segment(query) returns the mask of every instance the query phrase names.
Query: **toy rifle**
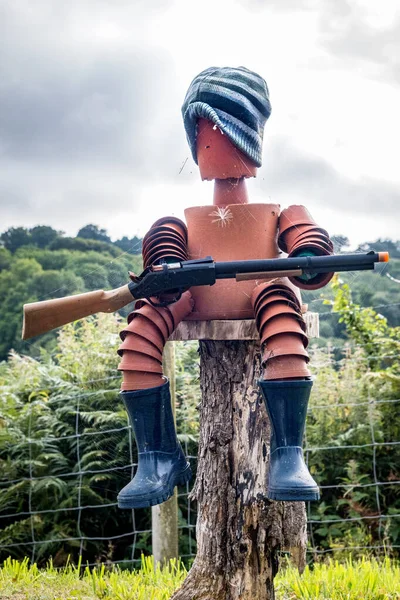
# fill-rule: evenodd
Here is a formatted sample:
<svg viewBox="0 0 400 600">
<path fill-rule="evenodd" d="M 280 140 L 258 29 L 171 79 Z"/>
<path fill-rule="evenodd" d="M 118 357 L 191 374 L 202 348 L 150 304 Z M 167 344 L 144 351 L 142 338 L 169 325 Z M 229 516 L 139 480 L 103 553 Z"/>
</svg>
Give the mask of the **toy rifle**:
<svg viewBox="0 0 400 600">
<path fill-rule="evenodd" d="M 147 298 L 156 306 L 165 306 L 179 299 L 183 291 L 195 286 L 212 285 L 219 279 L 234 278 L 239 281 L 262 279 L 270 279 L 278 277 L 298 277 L 315 274 L 348 271 L 373 270 L 375 263 L 389 261 L 388 252 L 371 252 L 364 254 L 359 253 L 322 256 L 308 256 L 287 258 L 251 260 L 224 262 L 216 262 L 210 257 L 200 259 L 154 265 L 145 269 L 140 276 L 131 275 L 132 281 L 128 284 L 110 291 L 99 290 L 61 298 L 32 303 L 24 305 L 24 318 L 22 338 L 27 339 L 74 321 L 99 312 L 114 312 L 136 299 Z M 173 297 L 156 304 L 151 298 L 163 296 L 171 293 Z"/>
</svg>

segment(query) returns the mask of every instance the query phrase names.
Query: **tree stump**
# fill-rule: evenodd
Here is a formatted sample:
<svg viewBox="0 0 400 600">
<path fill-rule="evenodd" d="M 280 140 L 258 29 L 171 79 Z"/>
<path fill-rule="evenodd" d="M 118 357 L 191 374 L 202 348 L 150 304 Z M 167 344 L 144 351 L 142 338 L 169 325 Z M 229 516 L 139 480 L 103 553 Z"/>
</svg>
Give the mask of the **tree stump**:
<svg viewBox="0 0 400 600">
<path fill-rule="evenodd" d="M 286 503 L 269 501 L 266 497 L 270 429 L 267 415 L 257 382 L 260 376 L 260 341 L 219 341 L 208 339 L 200 342 L 200 382 L 202 393 L 200 412 L 200 433 L 197 478 L 191 497 L 198 501 L 197 539 L 198 549 L 194 563 L 182 587 L 173 595 L 172 600 L 267 600 L 275 598 L 273 582 L 278 566 L 278 551 L 284 549 L 291 549 L 301 570 L 304 566 L 307 537 L 305 503 Z"/>
</svg>

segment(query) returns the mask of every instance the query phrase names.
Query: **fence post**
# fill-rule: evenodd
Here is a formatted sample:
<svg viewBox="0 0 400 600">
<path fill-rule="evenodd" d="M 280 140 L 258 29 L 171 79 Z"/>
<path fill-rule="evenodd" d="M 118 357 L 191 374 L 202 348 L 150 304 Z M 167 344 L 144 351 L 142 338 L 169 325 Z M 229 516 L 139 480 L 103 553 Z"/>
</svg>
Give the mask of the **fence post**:
<svg viewBox="0 0 400 600">
<path fill-rule="evenodd" d="M 163 504 L 152 507 L 152 549 L 155 567 L 159 562 L 162 566 L 172 558 L 178 558 L 178 511 L 177 488 L 175 488 L 173 496 Z M 175 419 L 176 401 L 175 368 L 175 351 L 174 342 L 167 342 L 164 349 L 163 358 L 163 371 L 170 381 L 171 399 L 173 413 Z"/>
</svg>

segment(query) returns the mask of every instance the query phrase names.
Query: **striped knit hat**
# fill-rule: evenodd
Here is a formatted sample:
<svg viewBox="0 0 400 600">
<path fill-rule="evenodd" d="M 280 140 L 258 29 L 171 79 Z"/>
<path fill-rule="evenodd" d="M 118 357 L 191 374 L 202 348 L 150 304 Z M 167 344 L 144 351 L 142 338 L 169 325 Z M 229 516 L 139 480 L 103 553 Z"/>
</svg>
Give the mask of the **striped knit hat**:
<svg viewBox="0 0 400 600">
<path fill-rule="evenodd" d="M 259 167 L 262 163 L 262 143 L 264 126 L 271 113 L 268 88 L 265 80 L 255 73 L 243 67 L 234 68 L 224 67 L 211 67 L 201 72 L 192 82 L 187 92 L 182 109 L 183 118 L 188 141 L 194 160 L 197 164 L 196 139 L 197 130 L 196 126 L 198 118 L 205 118 L 215 123 L 222 132 L 228 136 L 235 146 L 245 153 Z"/>
</svg>

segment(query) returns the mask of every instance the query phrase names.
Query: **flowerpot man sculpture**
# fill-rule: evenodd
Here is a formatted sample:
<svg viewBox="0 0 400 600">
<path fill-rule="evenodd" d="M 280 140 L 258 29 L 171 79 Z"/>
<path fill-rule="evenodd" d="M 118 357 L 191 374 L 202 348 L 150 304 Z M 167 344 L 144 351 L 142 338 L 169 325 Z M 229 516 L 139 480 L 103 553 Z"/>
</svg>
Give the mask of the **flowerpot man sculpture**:
<svg viewBox="0 0 400 600">
<path fill-rule="evenodd" d="M 194 287 L 175 302 L 169 304 L 166 297 L 138 301 L 121 336 L 119 369 L 123 372 L 122 396 L 131 421 L 138 448 L 138 468 L 133 480 L 117 495 L 120 508 L 138 508 L 162 503 L 172 495 L 175 486 L 190 480 L 191 472 L 176 436 L 171 407 L 169 385 L 162 372 L 162 354 L 164 345 L 181 320 L 246 319 L 255 318 L 260 335 L 262 352 L 262 377 L 259 383 L 272 427 L 270 465 L 267 495 L 272 500 L 295 501 L 317 500 L 320 492 L 303 459 L 302 443 L 307 407 L 312 384 L 308 363 L 306 327 L 301 312 L 300 288 L 317 289 L 328 282 L 333 274 L 256 280 L 221 280 L 212 286 Z M 261 161 L 263 130 L 271 111 L 268 88 L 265 81 L 257 74 L 245 68 L 213 68 L 201 72 L 190 84 L 182 109 L 184 124 L 190 148 L 203 180 L 215 180 L 213 204 L 185 210 L 187 225 L 175 217 L 165 217 L 155 222 L 143 240 L 143 266 L 201 258 L 209 254 L 217 261 L 275 258 L 279 256 L 279 248 L 290 256 L 332 255 L 333 247 L 328 233 L 317 225 L 303 206 L 292 206 L 281 212 L 278 204 L 249 204 L 246 187 L 246 178 L 255 176 Z"/>
</svg>

